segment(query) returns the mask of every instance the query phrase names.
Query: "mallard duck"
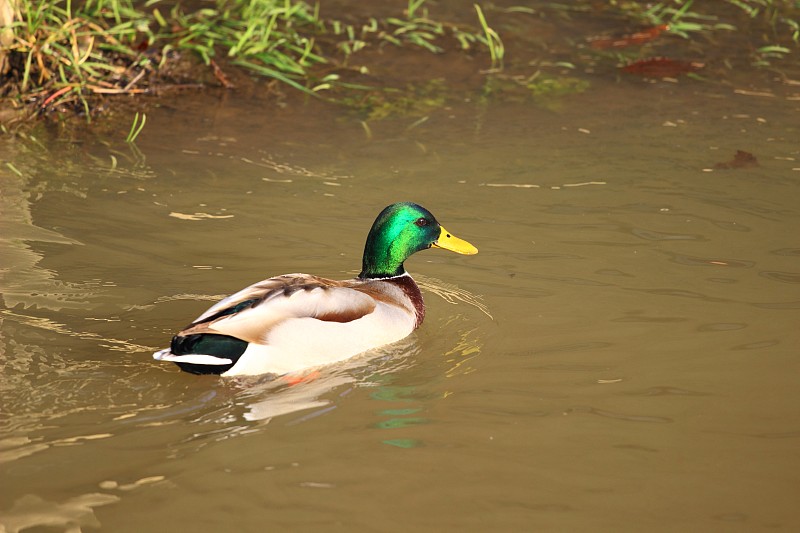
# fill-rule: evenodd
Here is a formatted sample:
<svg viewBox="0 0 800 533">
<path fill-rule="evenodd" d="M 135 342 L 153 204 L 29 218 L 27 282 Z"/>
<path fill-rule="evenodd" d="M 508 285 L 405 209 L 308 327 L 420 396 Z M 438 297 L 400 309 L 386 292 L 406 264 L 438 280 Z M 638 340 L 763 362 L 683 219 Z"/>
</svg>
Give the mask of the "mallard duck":
<svg viewBox="0 0 800 533">
<path fill-rule="evenodd" d="M 403 339 L 421 325 L 426 313 L 419 287 L 404 268 L 404 261 L 418 251 L 435 247 L 469 255 L 478 253 L 477 248 L 445 230 L 428 210 L 414 203 L 396 203 L 387 207 L 378 215 L 367 237 L 361 271 L 357 278 L 339 281 L 298 273 L 273 277 L 254 284 L 218 302 L 172 338 L 170 347 L 154 354 L 155 360 L 175 362 L 182 370 L 196 374 L 219 374 L 224 376 L 291 373 L 344 360 L 361 353 Z"/>
</svg>

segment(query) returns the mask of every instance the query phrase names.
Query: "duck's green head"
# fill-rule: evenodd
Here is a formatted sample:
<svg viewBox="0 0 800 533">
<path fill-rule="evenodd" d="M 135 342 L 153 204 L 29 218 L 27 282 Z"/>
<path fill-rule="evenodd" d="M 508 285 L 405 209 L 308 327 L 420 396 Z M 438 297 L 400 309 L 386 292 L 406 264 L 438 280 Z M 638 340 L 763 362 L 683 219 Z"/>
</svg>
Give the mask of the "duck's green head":
<svg viewBox="0 0 800 533">
<path fill-rule="evenodd" d="M 429 211 L 415 203 L 395 203 L 385 208 L 378 216 L 373 224 L 366 241 L 360 278 L 380 278 L 400 275 L 405 272 L 403 264 L 407 258 L 418 251 L 433 247 L 437 247 L 468 255 L 476 254 L 478 250 L 471 244 L 454 236 L 442 227 Z"/>
</svg>

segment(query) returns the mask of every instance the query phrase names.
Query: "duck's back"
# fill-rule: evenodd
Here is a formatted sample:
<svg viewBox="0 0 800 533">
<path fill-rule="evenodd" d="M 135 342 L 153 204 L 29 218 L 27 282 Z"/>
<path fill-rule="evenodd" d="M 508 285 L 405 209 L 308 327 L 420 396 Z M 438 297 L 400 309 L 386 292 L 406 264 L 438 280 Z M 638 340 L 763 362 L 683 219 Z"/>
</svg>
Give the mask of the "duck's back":
<svg viewBox="0 0 800 533">
<path fill-rule="evenodd" d="M 183 370 L 195 373 L 211 373 L 227 375 L 245 375 L 267 373 L 281 374 L 340 361 L 360 353 L 404 338 L 420 325 L 424 317 L 424 307 L 419 289 L 411 277 L 406 274 L 388 279 L 335 281 L 303 274 L 290 274 L 259 282 L 219 302 L 173 338 L 171 348 L 157 353 L 156 359 L 175 361 Z"/>
</svg>

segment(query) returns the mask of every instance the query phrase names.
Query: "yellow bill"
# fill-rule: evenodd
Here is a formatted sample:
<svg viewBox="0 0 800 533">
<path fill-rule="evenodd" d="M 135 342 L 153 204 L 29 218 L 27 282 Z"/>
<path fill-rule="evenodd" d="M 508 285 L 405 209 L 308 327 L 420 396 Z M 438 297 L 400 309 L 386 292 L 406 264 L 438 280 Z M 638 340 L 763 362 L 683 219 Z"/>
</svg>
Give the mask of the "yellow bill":
<svg viewBox="0 0 800 533">
<path fill-rule="evenodd" d="M 443 227 L 441 227 L 441 231 L 437 241 L 434 242 L 432 246 L 452 251 L 460 254 L 469 255 L 473 255 L 478 253 L 478 249 L 468 242 L 452 235 Z"/>
</svg>

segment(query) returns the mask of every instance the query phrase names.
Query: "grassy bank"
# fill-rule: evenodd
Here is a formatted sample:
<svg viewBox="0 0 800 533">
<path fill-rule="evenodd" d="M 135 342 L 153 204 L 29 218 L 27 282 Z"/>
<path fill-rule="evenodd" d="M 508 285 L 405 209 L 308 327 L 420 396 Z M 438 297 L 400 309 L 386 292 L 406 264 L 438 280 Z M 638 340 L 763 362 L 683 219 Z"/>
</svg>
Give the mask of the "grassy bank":
<svg viewBox="0 0 800 533">
<path fill-rule="evenodd" d="M 348 87 L 336 70 L 346 69 L 349 56 L 370 45 L 380 43 L 421 48 L 435 53 L 443 50 L 437 41 L 450 38 L 462 49 L 485 45 L 495 63 L 502 60 L 501 42 L 477 7 L 481 19 L 474 30 L 430 20 L 421 0 L 410 0 L 403 14 L 381 20 L 370 18 L 362 24 L 347 24 L 334 19 L 322 20 L 318 8 L 297 0 L 219 0 L 214 7 L 186 13 L 179 5 L 168 8 L 155 1 L 140 7 L 131 0 L 89 0 L 80 4 L 66 0 L 0 0 L 0 9 L 8 14 L 0 56 L 0 71 L 4 74 L 0 95 L 12 99 L 19 106 L 42 112 L 54 109 L 72 109 L 90 117 L 95 96 L 146 93 L 165 89 L 213 83 L 232 88 L 233 84 L 225 72 L 237 67 L 313 95 L 334 87 Z"/>
<path fill-rule="evenodd" d="M 593 19 L 607 22 L 599 35 L 577 40 L 568 35 L 570 51 L 554 62 L 537 51 L 554 48 L 552 42 L 536 42 L 534 63 L 578 70 L 581 62 L 630 68 L 627 72 L 656 76 L 692 72 L 702 63 L 646 58 L 646 54 L 658 54 L 661 50 L 653 44 L 669 36 L 674 44 L 691 43 L 694 50 L 728 47 L 724 39 L 746 28 L 746 53 L 750 66 L 772 68 L 796 54 L 800 37 L 800 0 L 721 0 L 714 3 L 674 0 L 656 3 L 616 0 L 536 3 L 536 9 L 524 6 L 500 8 L 463 3 L 457 24 L 432 14 L 437 5 L 418 0 L 396 3 L 392 15 L 375 16 L 349 13 L 321 14 L 320 7 L 297 0 L 220 0 L 206 8 L 186 12 L 180 5 L 152 0 L 145 3 L 128 0 L 0 0 L 0 94 L 20 119 L 56 111 L 91 116 L 108 95 L 156 94 L 211 85 L 233 88 L 235 73 L 244 72 L 268 78 L 285 87 L 311 95 L 331 97 L 344 91 L 364 91 L 366 68 L 353 60 L 365 51 L 388 47 L 438 54 L 447 51 L 479 55 L 474 69 L 503 76 L 524 75 L 524 87 L 537 94 L 562 83 L 538 72 L 524 72 L 533 61 L 516 47 L 517 57 L 509 61 L 504 40 L 525 41 L 534 24 L 559 23 L 587 27 Z M 722 60 L 723 67 L 733 69 L 738 66 Z M 352 95 L 338 100 L 352 102 Z"/>
</svg>

